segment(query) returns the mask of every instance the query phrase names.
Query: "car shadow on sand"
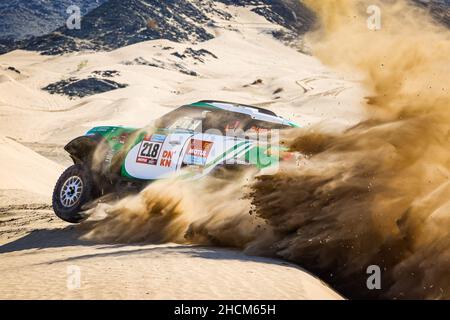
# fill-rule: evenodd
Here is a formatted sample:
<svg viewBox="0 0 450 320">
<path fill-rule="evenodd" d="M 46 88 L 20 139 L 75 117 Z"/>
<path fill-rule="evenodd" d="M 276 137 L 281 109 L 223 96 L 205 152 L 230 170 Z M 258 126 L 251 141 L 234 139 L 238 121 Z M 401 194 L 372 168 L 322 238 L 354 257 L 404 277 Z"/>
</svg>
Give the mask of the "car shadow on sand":
<svg viewBox="0 0 450 320">
<path fill-rule="evenodd" d="M 113 259 L 119 257 L 140 255 L 144 256 L 148 254 L 154 255 L 179 254 L 186 255 L 197 258 L 220 260 L 237 260 L 245 262 L 254 262 L 267 263 L 297 268 L 299 267 L 285 261 L 264 257 L 245 254 L 240 250 L 232 248 L 214 247 L 191 244 L 187 245 L 171 243 L 135 243 L 131 244 L 95 242 L 79 239 L 82 234 L 75 226 L 70 226 L 62 229 L 45 229 L 35 230 L 24 236 L 6 244 L 0 246 L 0 254 L 17 252 L 36 249 L 37 250 L 78 246 L 89 247 L 94 247 L 96 248 L 88 253 L 79 254 L 65 258 L 46 261 L 45 264 L 61 263 L 99 258 L 109 258 Z"/>
<path fill-rule="evenodd" d="M 238 260 L 244 262 L 254 262 L 267 263 L 298 268 L 299 267 L 281 260 L 260 256 L 248 255 L 238 249 L 230 248 L 212 247 L 196 245 L 180 245 L 172 243 L 166 243 L 164 244 L 134 244 L 130 245 L 116 244 L 111 244 L 103 246 L 97 246 L 97 249 L 107 249 L 108 251 L 97 252 L 70 257 L 51 261 L 50 263 L 72 262 L 97 258 L 115 258 L 127 256 L 144 256 L 151 254 L 152 257 L 160 255 L 176 254 L 177 255 L 186 255 L 194 258 L 198 258 L 218 260 Z"/>
<path fill-rule="evenodd" d="M 0 246 L 0 254 L 5 253 L 34 249 L 43 249 L 64 247 L 78 245 L 93 245 L 93 243 L 79 239 L 80 233 L 73 226 L 69 226 L 62 229 L 42 229 L 34 230 L 27 234 L 15 240 Z"/>
</svg>

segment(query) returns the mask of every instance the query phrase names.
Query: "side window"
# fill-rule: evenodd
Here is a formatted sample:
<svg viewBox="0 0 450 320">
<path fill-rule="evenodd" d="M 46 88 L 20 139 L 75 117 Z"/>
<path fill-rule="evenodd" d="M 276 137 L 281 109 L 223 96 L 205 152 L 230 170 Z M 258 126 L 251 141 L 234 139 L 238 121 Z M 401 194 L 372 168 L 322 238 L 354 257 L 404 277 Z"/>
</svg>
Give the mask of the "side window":
<svg viewBox="0 0 450 320">
<path fill-rule="evenodd" d="M 218 130 L 225 135 L 228 133 L 236 131 L 244 131 L 244 129 L 251 120 L 249 116 L 233 112 L 223 111 L 222 110 L 209 113 L 206 117 L 203 122 L 205 130 L 213 129 Z"/>
<path fill-rule="evenodd" d="M 258 120 L 254 120 L 249 123 L 249 124 L 245 130 L 250 132 L 251 133 L 262 133 L 272 129 L 282 129 L 286 127 L 281 124 L 273 123 Z"/>
</svg>

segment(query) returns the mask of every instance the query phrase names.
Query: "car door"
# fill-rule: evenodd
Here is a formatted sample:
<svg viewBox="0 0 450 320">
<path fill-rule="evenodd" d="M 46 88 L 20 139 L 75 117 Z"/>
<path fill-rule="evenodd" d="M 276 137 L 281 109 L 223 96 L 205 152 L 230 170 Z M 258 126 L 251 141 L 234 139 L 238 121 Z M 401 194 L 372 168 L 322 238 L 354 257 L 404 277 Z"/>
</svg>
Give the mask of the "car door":
<svg viewBox="0 0 450 320">
<path fill-rule="evenodd" d="M 165 178 L 175 173 L 181 165 L 180 159 L 183 150 L 187 141 L 192 137 L 192 133 L 178 132 L 169 133 L 165 132 L 155 133 L 145 134 L 136 145 L 129 150 L 124 162 L 123 167 L 122 174 L 127 177 L 144 180 L 152 180 Z"/>
<path fill-rule="evenodd" d="M 195 170 L 197 176 L 202 176 L 207 174 L 218 165 L 229 164 L 240 164 L 242 158 L 245 154 L 252 146 L 253 142 L 247 139 L 242 139 L 231 136 L 227 136 L 204 133 L 198 133 L 193 135 L 186 144 L 181 161 L 182 167 Z"/>
</svg>

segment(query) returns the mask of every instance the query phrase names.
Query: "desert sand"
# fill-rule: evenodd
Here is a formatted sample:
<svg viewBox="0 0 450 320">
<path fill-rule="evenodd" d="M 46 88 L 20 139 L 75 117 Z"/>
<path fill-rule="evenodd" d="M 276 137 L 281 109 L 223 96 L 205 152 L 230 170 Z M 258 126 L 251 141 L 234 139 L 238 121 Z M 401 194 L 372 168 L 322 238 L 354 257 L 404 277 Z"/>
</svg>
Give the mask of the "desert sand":
<svg viewBox="0 0 450 320">
<path fill-rule="evenodd" d="M 296 266 L 277 260 L 249 256 L 235 250 L 171 244 L 141 244 L 137 245 L 99 244 L 79 240 L 76 228 L 58 220 L 51 210 L 51 193 L 58 176 L 71 162 L 63 149 L 64 144 L 96 125 L 144 126 L 157 117 L 181 105 L 205 99 L 225 100 L 264 106 L 304 127 L 317 126 L 327 130 L 341 130 L 355 124 L 363 116 L 358 106 L 364 93 L 355 78 L 348 78 L 324 67 L 317 59 L 285 45 L 271 36 L 269 30 L 281 28 L 244 8 L 232 8 L 234 18 L 219 27 L 210 30 L 216 34 L 216 39 L 197 44 L 172 42 L 165 40 L 148 41 L 109 52 L 88 52 L 68 54 L 61 56 L 42 56 L 35 52 L 16 51 L 0 56 L 0 274 L 0 298 L 5 299 L 87 299 L 91 298 L 184 299 L 341 299 L 340 295 L 318 279 Z M 87 78 L 95 71 L 116 70 L 121 74 L 111 79 L 129 85 L 125 88 L 76 99 L 40 90 L 49 84 L 72 77 Z M 181 60 L 170 53 L 181 52 L 188 48 L 205 49 L 218 57 L 205 56 L 203 62 L 189 57 Z M 80 288 L 67 288 L 73 266 L 80 269 Z M 155 58 L 163 67 L 129 64 L 137 58 L 152 62 Z M 196 72 L 199 76 L 192 76 L 179 72 L 179 65 Z M 11 66 L 20 71 L 7 70 Z"/>
</svg>

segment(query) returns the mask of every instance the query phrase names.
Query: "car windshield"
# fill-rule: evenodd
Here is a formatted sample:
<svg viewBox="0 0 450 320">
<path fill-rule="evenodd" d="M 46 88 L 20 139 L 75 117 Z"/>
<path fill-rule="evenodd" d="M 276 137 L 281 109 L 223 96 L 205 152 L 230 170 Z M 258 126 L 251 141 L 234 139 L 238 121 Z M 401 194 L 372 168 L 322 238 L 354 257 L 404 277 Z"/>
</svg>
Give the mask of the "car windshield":
<svg viewBox="0 0 450 320">
<path fill-rule="evenodd" d="M 213 130 L 217 130 L 226 135 L 228 130 L 235 131 L 239 130 L 246 131 L 258 131 L 262 129 L 270 130 L 271 129 L 281 129 L 288 128 L 290 126 L 253 119 L 250 115 L 228 111 L 222 109 L 205 107 L 183 106 L 165 115 L 157 120 L 155 124 L 157 128 L 161 128 L 175 130 L 181 130 L 203 132 Z"/>
<path fill-rule="evenodd" d="M 249 115 L 232 112 L 220 109 L 201 107 L 183 106 L 165 115 L 157 120 L 155 125 L 159 128 L 165 128 L 175 130 L 183 130 L 203 132 L 214 129 L 224 133 L 229 129 L 244 129 L 252 120 Z"/>
</svg>

